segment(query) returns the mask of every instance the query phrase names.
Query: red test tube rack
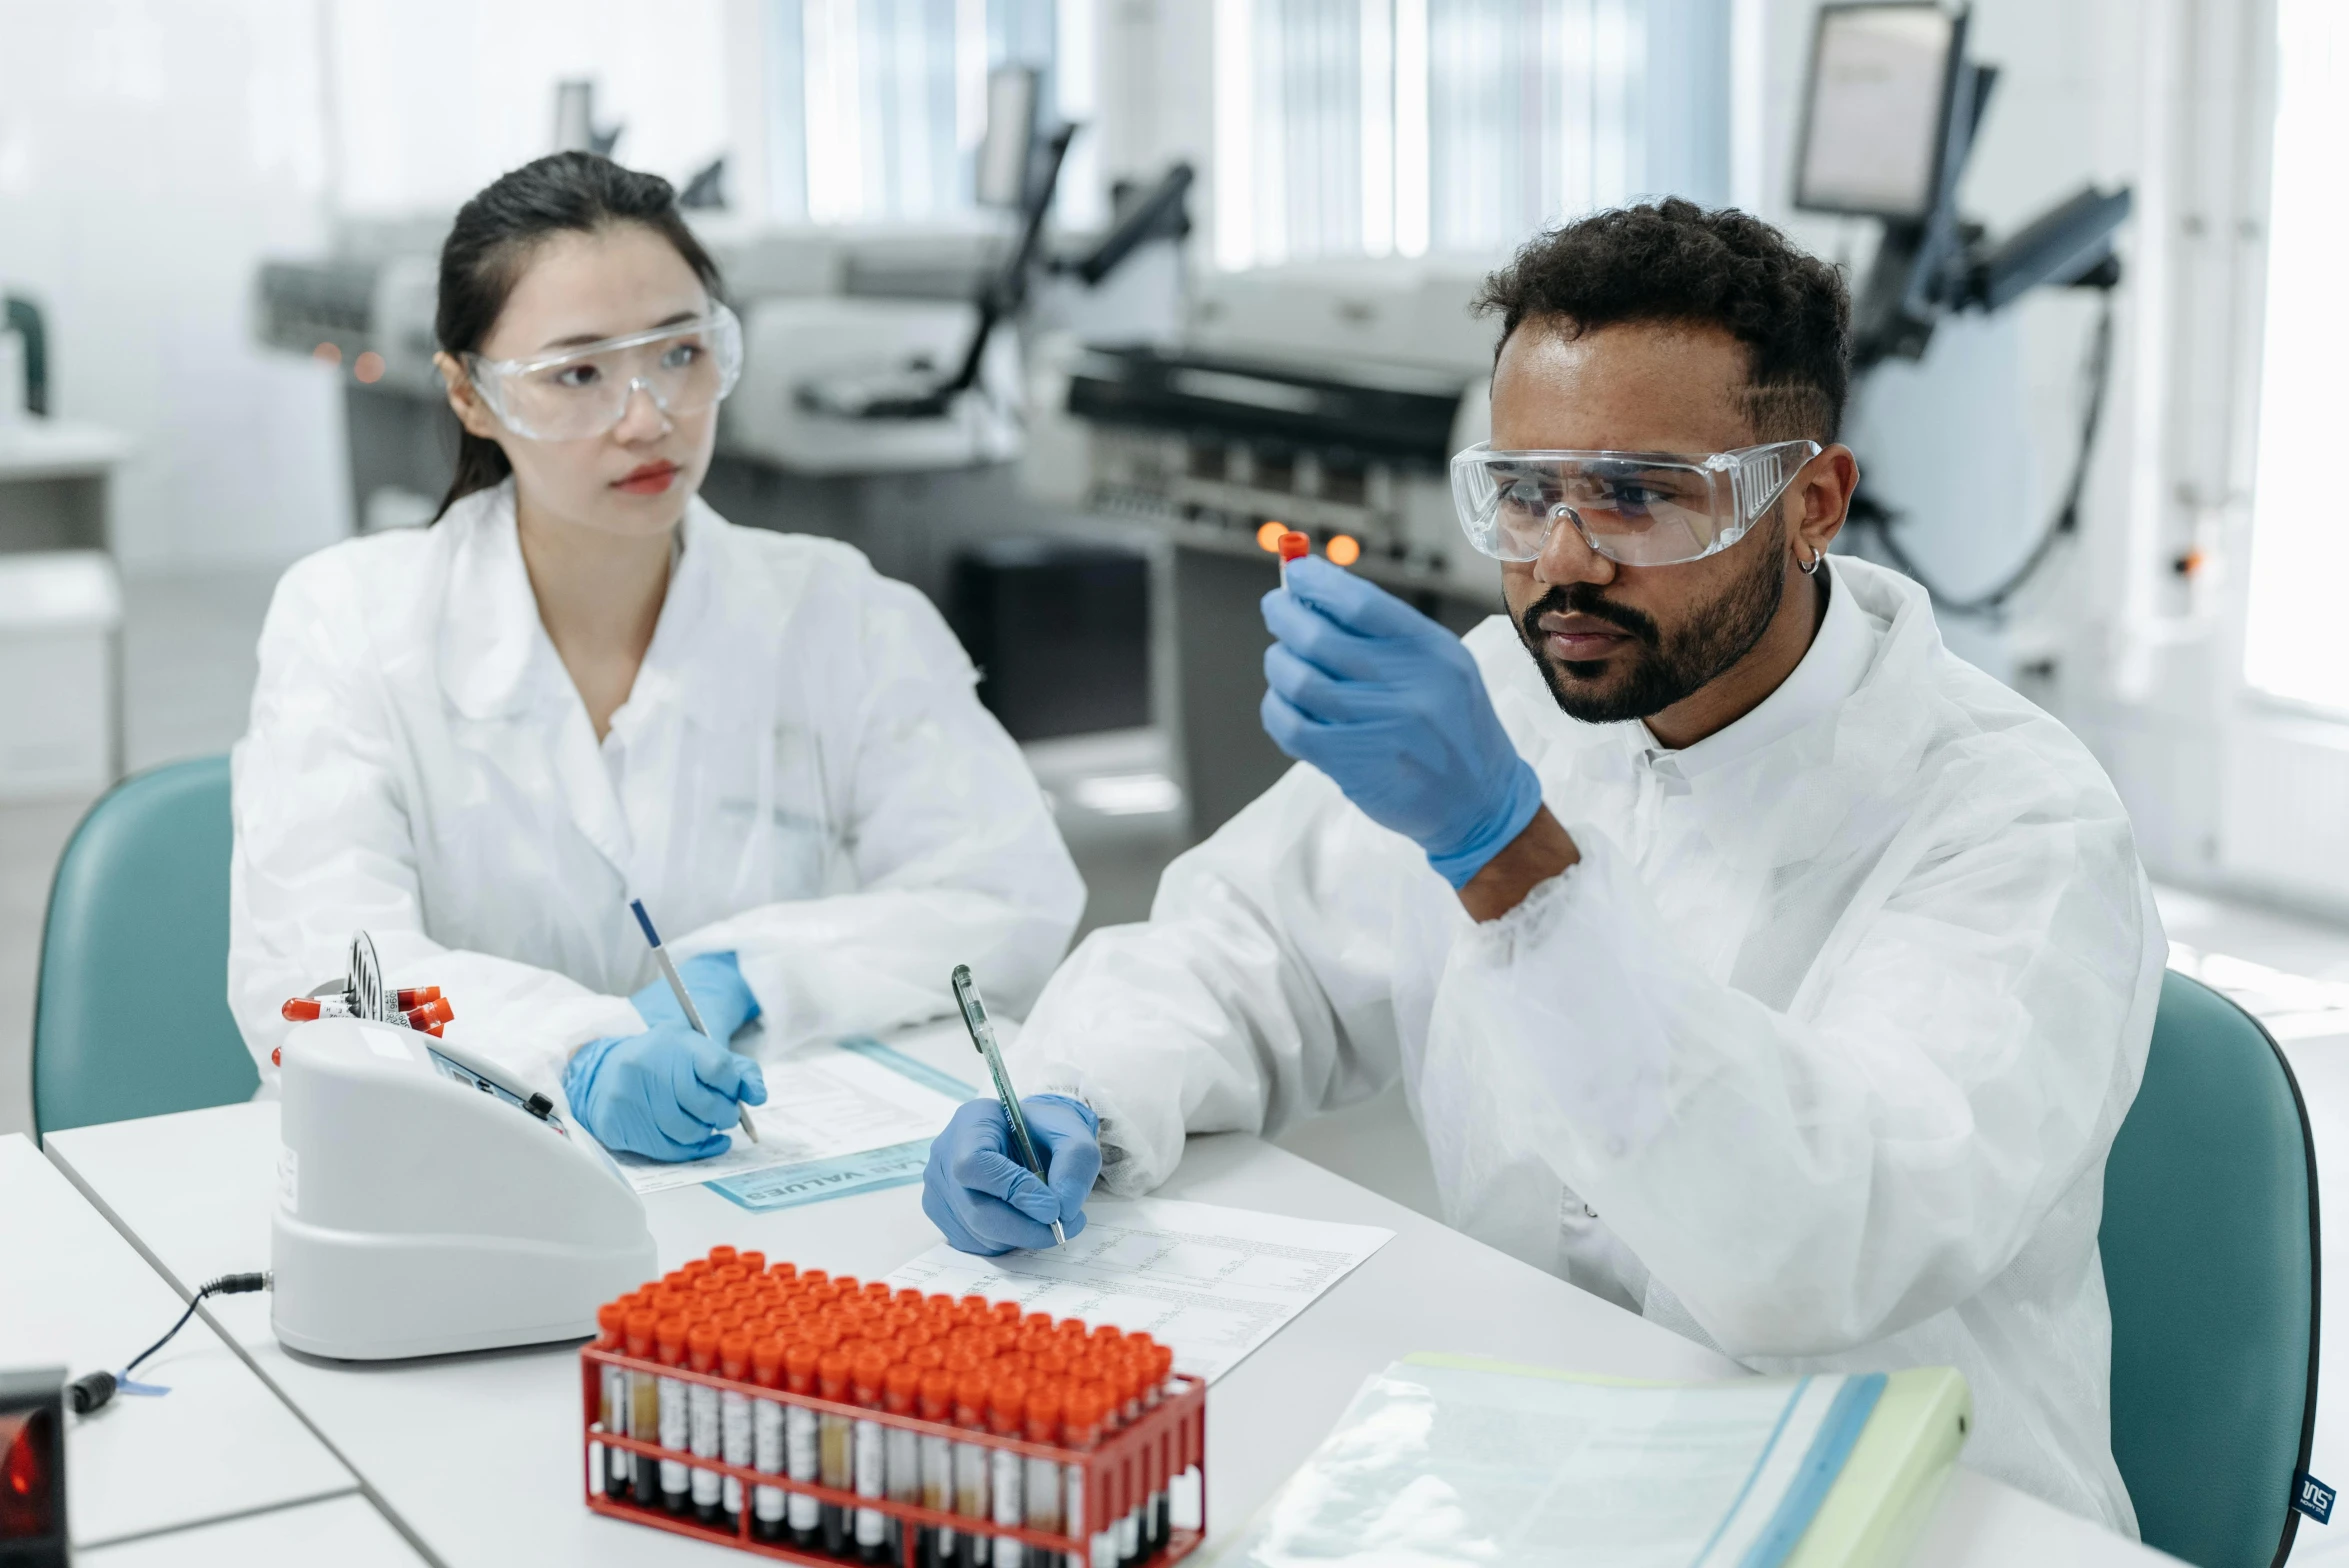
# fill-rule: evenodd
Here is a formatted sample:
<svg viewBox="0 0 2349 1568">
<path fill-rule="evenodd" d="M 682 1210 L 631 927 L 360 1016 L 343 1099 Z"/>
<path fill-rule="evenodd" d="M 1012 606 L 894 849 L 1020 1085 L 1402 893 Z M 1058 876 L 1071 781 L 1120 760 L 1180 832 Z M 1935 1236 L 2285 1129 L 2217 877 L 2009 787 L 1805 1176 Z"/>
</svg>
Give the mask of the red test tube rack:
<svg viewBox="0 0 2349 1568">
<path fill-rule="evenodd" d="M 599 1310 L 599 1337 L 581 1350 L 587 1506 L 593 1511 L 786 1562 L 896 1564 L 901 1568 L 1119 1568 L 1173 1563 L 1195 1552 L 1205 1536 L 1205 1381 L 1171 1371 L 1171 1352 L 1149 1338 L 969 1297 L 927 1296 L 720 1247 Z"/>
</svg>

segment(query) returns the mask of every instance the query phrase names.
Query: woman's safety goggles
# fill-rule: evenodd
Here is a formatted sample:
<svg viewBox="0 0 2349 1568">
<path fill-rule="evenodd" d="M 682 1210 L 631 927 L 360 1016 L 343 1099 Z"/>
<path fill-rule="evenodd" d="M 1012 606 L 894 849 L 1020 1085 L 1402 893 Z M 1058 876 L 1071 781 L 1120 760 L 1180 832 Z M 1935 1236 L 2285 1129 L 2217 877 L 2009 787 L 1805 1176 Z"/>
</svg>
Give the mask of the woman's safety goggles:
<svg viewBox="0 0 2349 1568">
<path fill-rule="evenodd" d="M 635 393 L 641 389 L 664 415 L 673 419 L 705 412 L 726 396 L 739 379 L 743 355 L 740 322 L 726 306 L 717 304 L 709 315 L 695 320 L 583 345 L 557 355 L 521 360 L 488 360 L 475 355 L 464 356 L 469 377 L 490 409 L 517 435 L 541 441 L 569 441 L 599 436 L 621 422 Z"/>
<path fill-rule="evenodd" d="M 1696 561 L 1731 547 L 1776 503 L 1802 467 L 1824 449 L 1816 442 L 1798 439 L 1705 456 L 1570 450 L 1497 451 L 1482 442 L 1456 455 L 1451 462 L 1453 494 L 1463 529 L 1478 551 L 1506 562 L 1537 560 L 1559 521 L 1570 522 L 1590 550 L 1622 565 L 1658 566 Z"/>
</svg>

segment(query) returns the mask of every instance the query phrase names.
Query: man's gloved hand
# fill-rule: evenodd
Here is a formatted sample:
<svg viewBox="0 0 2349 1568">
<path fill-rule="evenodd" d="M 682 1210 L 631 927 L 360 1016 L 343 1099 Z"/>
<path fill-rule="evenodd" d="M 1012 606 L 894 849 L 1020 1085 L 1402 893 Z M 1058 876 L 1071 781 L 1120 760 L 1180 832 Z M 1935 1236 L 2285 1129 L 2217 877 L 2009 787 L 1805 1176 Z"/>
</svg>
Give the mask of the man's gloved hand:
<svg viewBox="0 0 2349 1568">
<path fill-rule="evenodd" d="M 1020 1161 L 1005 1111 L 995 1099 L 973 1100 L 962 1105 L 932 1145 L 923 1181 L 923 1208 L 953 1247 L 988 1257 L 1016 1249 L 1041 1251 L 1055 1245 L 1049 1222 L 1058 1217 L 1068 1237 L 1080 1233 L 1086 1223 L 1082 1206 L 1101 1168 L 1097 1117 L 1087 1106 L 1061 1095 L 1038 1095 L 1020 1101 L 1029 1132 L 1049 1176 L 1041 1181 Z"/>
<path fill-rule="evenodd" d="M 738 1124 L 738 1103 L 765 1104 L 766 1089 L 758 1063 L 729 1049 L 726 1041 L 758 1012 L 758 1004 L 743 981 L 734 953 L 698 955 L 678 967 L 712 1038 L 693 1031 L 664 979 L 642 989 L 631 999 L 649 1026 L 643 1034 L 594 1040 L 573 1054 L 562 1081 L 575 1118 L 602 1144 L 662 1161 L 685 1161 L 723 1153 L 729 1145 L 727 1130 Z"/>
<path fill-rule="evenodd" d="M 1268 689 L 1260 708 L 1264 729 L 1285 754 L 1322 770 L 1368 817 L 1418 843 L 1436 870 L 1458 889 L 1524 829 L 1542 806 L 1539 780 L 1504 731 L 1473 659 L 1455 635 L 1383 590 L 1315 556 L 1290 562 L 1286 587 L 1263 596 L 1264 621 L 1277 640 L 1264 657 Z"/>
</svg>

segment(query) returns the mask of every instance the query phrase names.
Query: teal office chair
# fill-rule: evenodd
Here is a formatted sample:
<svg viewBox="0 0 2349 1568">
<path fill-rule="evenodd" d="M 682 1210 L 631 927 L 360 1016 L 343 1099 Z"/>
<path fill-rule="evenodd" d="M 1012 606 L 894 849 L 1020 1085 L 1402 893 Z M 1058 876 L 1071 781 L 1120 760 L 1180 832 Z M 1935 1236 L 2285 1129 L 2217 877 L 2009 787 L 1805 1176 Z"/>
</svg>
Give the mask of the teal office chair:
<svg viewBox="0 0 2349 1568">
<path fill-rule="evenodd" d="M 260 1082 L 226 1001 L 231 827 L 229 763 L 221 756 L 168 765 L 127 779 L 100 798 L 77 827 L 56 869 L 44 929 L 33 1037 L 33 1104 L 39 1133 L 236 1102 L 250 1097 Z"/>
<path fill-rule="evenodd" d="M 2286 1561 L 2295 1537 L 2294 1495 L 2308 1463 L 2316 1406 L 2319 1287 L 2319 1218 L 2313 1146 L 2297 1084 L 2281 1052 L 2262 1026 L 2235 1004 L 2191 978 L 2167 972 L 2143 1083 L 2116 1139 L 2107 1168 L 2100 1247 L 2112 1318 L 2111 1445 L 2147 1543 L 2203 1568 L 2263 1568 Z"/>
</svg>

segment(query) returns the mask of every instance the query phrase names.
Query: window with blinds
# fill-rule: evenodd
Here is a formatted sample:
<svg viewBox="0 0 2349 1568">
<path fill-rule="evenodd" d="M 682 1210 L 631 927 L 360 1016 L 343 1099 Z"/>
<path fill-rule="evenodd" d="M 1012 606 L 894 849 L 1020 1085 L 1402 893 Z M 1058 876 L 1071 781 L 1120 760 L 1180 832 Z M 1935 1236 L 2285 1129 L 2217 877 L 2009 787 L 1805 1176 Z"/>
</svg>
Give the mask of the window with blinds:
<svg viewBox="0 0 2349 1568">
<path fill-rule="evenodd" d="M 1047 117 L 1089 112 L 1089 67 L 1062 81 L 1054 70 L 1061 29 L 1090 21 L 1088 10 L 1047 0 L 770 0 L 768 52 L 770 92 L 770 209 L 776 218 L 831 223 L 931 220 L 950 216 L 973 206 L 973 158 L 985 130 L 987 72 L 1002 64 L 1028 65 L 1043 72 Z"/>
<path fill-rule="evenodd" d="M 1215 256 L 1227 269 L 1329 256 L 1505 252 L 1545 223 L 1649 195 L 1676 193 L 1718 205 L 1729 184 L 1730 0 L 1215 0 Z"/>
</svg>

